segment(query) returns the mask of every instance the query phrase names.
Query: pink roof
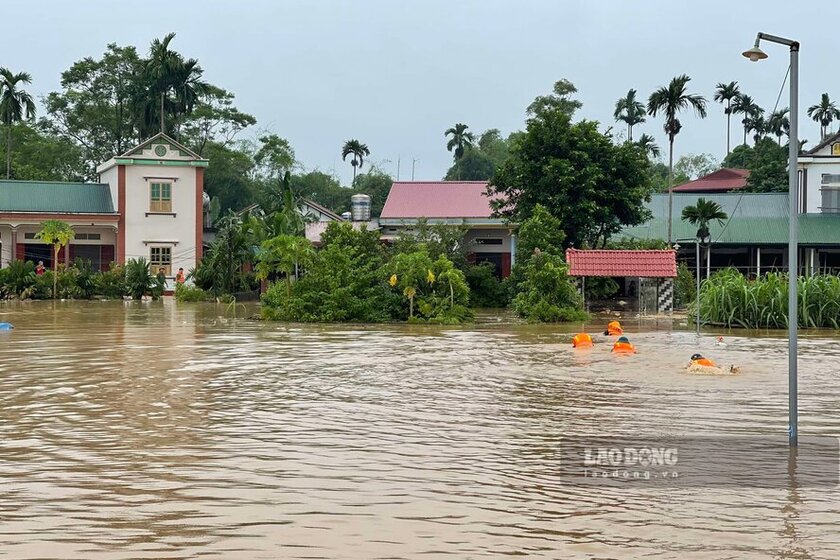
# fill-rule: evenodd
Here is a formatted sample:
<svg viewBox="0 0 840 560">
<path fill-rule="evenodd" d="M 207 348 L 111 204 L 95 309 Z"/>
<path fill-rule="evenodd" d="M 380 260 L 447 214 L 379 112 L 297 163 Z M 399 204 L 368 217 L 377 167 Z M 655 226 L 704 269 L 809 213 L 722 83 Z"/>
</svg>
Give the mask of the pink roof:
<svg viewBox="0 0 840 560">
<path fill-rule="evenodd" d="M 574 276 L 644 277 L 651 278 L 676 277 L 677 273 L 675 251 L 671 250 L 583 250 L 567 249 L 566 254 L 566 260 L 570 268 L 569 275 Z"/>
<path fill-rule="evenodd" d="M 413 218 L 492 218 L 493 211 L 490 206 L 490 199 L 485 195 L 487 181 L 418 181 L 416 182 L 394 182 L 381 213 L 381 218 L 386 219 Z"/>
<path fill-rule="evenodd" d="M 749 175 L 749 170 L 733 168 L 723 168 L 698 179 L 673 187 L 673 192 L 725 192 L 742 189 L 746 186 Z"/>
</svg>

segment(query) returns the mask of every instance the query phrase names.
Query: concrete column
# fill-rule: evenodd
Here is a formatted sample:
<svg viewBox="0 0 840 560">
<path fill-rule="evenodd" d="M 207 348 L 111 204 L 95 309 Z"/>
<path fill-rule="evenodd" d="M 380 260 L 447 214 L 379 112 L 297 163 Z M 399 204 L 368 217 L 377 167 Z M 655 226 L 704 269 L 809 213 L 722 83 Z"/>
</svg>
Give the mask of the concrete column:
<svg viewBox="0 0 840 560">
<path fill-rule="evenodd" d="M 761 252 L 760 247 L 756 247 L 756 265 L 757 277 L 758 279 L 761 275 Z"/>
<path fill-rule="evenodd" d="M 511 232 L 510 237 L 510 262 L 511 270 L 515 266 L 516 260 L 516 245 L 517 237 L 516 233 Z"/>
</svg>

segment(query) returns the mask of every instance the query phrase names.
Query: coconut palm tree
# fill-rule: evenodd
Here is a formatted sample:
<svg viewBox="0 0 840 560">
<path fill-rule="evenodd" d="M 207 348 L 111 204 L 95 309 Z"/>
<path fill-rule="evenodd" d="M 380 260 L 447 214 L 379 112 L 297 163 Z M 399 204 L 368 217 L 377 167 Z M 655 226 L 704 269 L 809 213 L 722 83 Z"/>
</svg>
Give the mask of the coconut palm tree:
<svg viewBox="0 0 840 560">
<path fill-rule="evenodd" d="M 342 158 L 344 162 L 348 156 L 352 154 L 351 164 L 353 168 L 353 184 L 355 184 L 357 169 L 363 167 L 364 157 L 370 156 L 370 151 L 366 145 L 361 143 L 355 139 L 351 139 L 346 141 L 342 149 Z"/>
<path fill-rule="evenodd" d="M 22 72 L 15 74 L 6 68 L 0 68 L 0 120 L 5 125 L 7 137 L 6 154 L 6 179 L 10 178 L 11 172 L 12 131 L 14 124 L 34 118 L 36 109 L 32 96 L 24 90 L 19 88 L 19 84 L 30 84 L 32 79 L 30 73 Z"/>
<path fill-rule="evenodd" d="M 840 120 L 840 110 L 836 107 L 835 103 L 831 101 L 827 93 L 822 93 L 821 98 L 819 103 L 808 108 L 807 113 L 814 121 L 819 123 L 821 128 L 821 139 L 826 137 L 828 128 L 834 120 Z"/>
<path fill-rule="evenodd" d="M 738 114 L 742 114 L 742 124 L 744 128 L 743 144 L 747 145 L 747 135 L 751 128 L 752 120 L 759 116 L 763 115 L 764 111 L 754 100 L 753 98 L 748 95 L 741 94 L 732 102 L 732 112 Z"/>
<path fill-rule="evenodd" d="M 53 260 L 53 299 L 57 298 L 57 278 L 58 258 L 61 248 L 65 246 L 75 237 L 75 233 L 73 229 L 68 223 L 58 220 L 46 220 L 41 224 L 41 228 L 35 235 L 36 238 L 52 245 L 54 251 Z"/>
<path fill-rule="evenodd" d="M 729 216 L 724 212 L 718 203 L 701 197 L 697 201 L 696 205 L 690 205 L 685 207 L 682 212 L 682 219 L 697 227 L 698 229 L 696 235 L 699 240 L 705 239 L 710 237 L 709 226 L 710 222 L 715 221 L 722 226 Z M 707 278 L 709 274 L 710 262 L 710 245 L 706 245 L 706 250 Z"/>
<path fill-rule="evenodd" d="M 767 132 L 772 134 L 777 137 L 778 144 L 781 145 L 781 137 L 786 134 L 789 134 L 790 127 L 789 112 L 789 108 L 785 108 L 776 111 L 771 114 L 767 120 Z"/>
<path fill-rule="evenodd" d="M 713 100 L 722 104 L 725 104 L 724 111 L 727 121 L 727 133 L 726 137 L 727 151 L 728 155 L 730 152 L 730 125 L 732 110 L 732 102 L 741 94 L 736 80 L 729 83 L 718 83 L 714 92 Z"/>
<path fill-rule="evenodd" d="M 668 86 L 664 86 L 651 93 L 647 106 L 648 114 L 652 116 L 662 113 L 665 117 L 664 130 L 669 140 L 669 163 L 668 186 L 669 193 L 668 216 L 668 244 L 672 242 L 672 221 L 673 199 L 672 185 L 673 179 L 673 149 L 675 137 L 680 131 L 682 126 L 677 116 L 681 111 L 693 108 L 696 114 L 701 118 L 706 118 L 706 99 L 700 95 L 687 93 L 687 84 L 691 78 L 683 74 L 672 79 Z"/>
<path fill-rule="evenodd" d="M 628 135 L 628 141 L 633 142 L 633 127 L 644 122 L 645 122 L 645 108 L 644 104 L 636 99 L 637 90 L 631 88 L 625 97 L 621 98 L 616 102 L 614 116 L 616 122 L 622 121 L 627 125 Z"/>
<path fill-rule="evenodd" d="M 646 134 L 642 134 L 638 141 L 634 143 L 639 146 L 648 157 L 652 159 L 660 157 L 660 149 L 651 135 Z"/>
</svg>

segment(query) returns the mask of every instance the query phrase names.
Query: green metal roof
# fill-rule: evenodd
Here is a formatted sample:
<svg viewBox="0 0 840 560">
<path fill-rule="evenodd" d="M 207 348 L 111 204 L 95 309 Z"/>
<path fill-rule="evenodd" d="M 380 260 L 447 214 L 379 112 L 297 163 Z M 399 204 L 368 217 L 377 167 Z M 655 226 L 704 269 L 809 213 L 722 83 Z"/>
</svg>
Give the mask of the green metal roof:
<svg viewBox="0 0 840 560">
<path fill-rule="evenodd" d="M 716 223 L 709 224 L 713 243 L 737 245 L 751 244 L 760 245 L 787 245 L 789 228 L 789 205 L 787 193 L 723 193 L 719 194 L 673 193 L 673 239 L 695 239 L 696 227 L 681 219 L 683 207 L 696 204 L 698 197 L 717 202 L 730 218 L 721 226 Z M 799 244 L 804 245 L 840 245 L 840 214 L 799 214 Z M 625 228 L 617 237 L 667 240 L 667 220 L 668 194 L 653 195 L 651 202 L 646 205 L 653 214 L 653 219 L 648 223 L 638 226 Z"/>
<path fill-rule="evenodd" d="M 0 212 L 82 213 L 113 214 L 114 208 L 108 184 L 31 181 L 0 180 Z"/>
</svg>

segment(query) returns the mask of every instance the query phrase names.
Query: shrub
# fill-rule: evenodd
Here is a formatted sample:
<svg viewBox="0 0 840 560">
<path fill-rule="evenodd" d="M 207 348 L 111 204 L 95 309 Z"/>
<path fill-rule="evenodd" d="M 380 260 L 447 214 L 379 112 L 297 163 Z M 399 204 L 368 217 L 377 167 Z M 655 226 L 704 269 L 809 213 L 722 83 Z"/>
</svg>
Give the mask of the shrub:
<svg viewBox="0 0 840 560">
<path fill-rule="evenodd" d="M 177 302 L 196 302 L 213 301 L 215 298 L 208 292 L 196 286 L 191 286 L 179 283 L 175 287 L 175 297 Z"/>
<path fill-rule="evenodd" d="M 464 272 L 466 281 L 469 286 L 470 292 L 470 302 L 473 307 L 484 308 L 493 308 L 506 307 L 510 302 L 510 298 L 509 293 L 504 283 L 497 278 L 494 273 L 494 266 L 490 263 L 484 263 L 477 265 L 472 265 L 467 267 Z"/>
<path fill-rule="evenodd" d="M 148 261 L 142 257 L 138 259 L 130 259 L 126 264 L 125 268 L 126 274 L 125 281 L 126 291 L 133 299 L 138 300 L 151 291 L 155 280 L 150 273 Z"/>
<path fill-rule="evenodd" d="M 31 261 L 12 260 L 5 270 L 5 284 L 9 292 L 22 298 L 30 297 L 37 278 L 35 271 L 35 264 Z"/>
<path fill-rule="evenodd" d="M 680 308 L 684 308 L 694 301 L 696 294 L 696 280 L 695 273 L 689 269 L 685 263 L 678 263 L 677 274 L 675 285 L 675 307 Z"/>
<path fill-rule="evenodd" d="M 620 288 L 619 284 L 612 278 L 607 277 L 587 277 L 584 284 L 586 297 L 591 300 L 603 300 L 611 298 L 619 292 Z"/>
<path fill-rule="evenodd" d="M 125 269 L 121 266 L 111 263 L 108 271 L 99 272 L 94 274 L 93 279 L 95 293 L 100 296 L 111 299 L 120 299 L 126 295 L 126 274 Z"/>
<path fill-rule="evenodd" d="M 513 300 L 513 307 L 517 314 L 533 322 L 555 322 L 584 320 L 588 316 L 583 310 L 582 298 L 568 276 L 568 267 L 560 256 L 548 254 L 533 255 L 522 268 L 523 279 L 520 285 L 520 290 Z"/>
</svg>

